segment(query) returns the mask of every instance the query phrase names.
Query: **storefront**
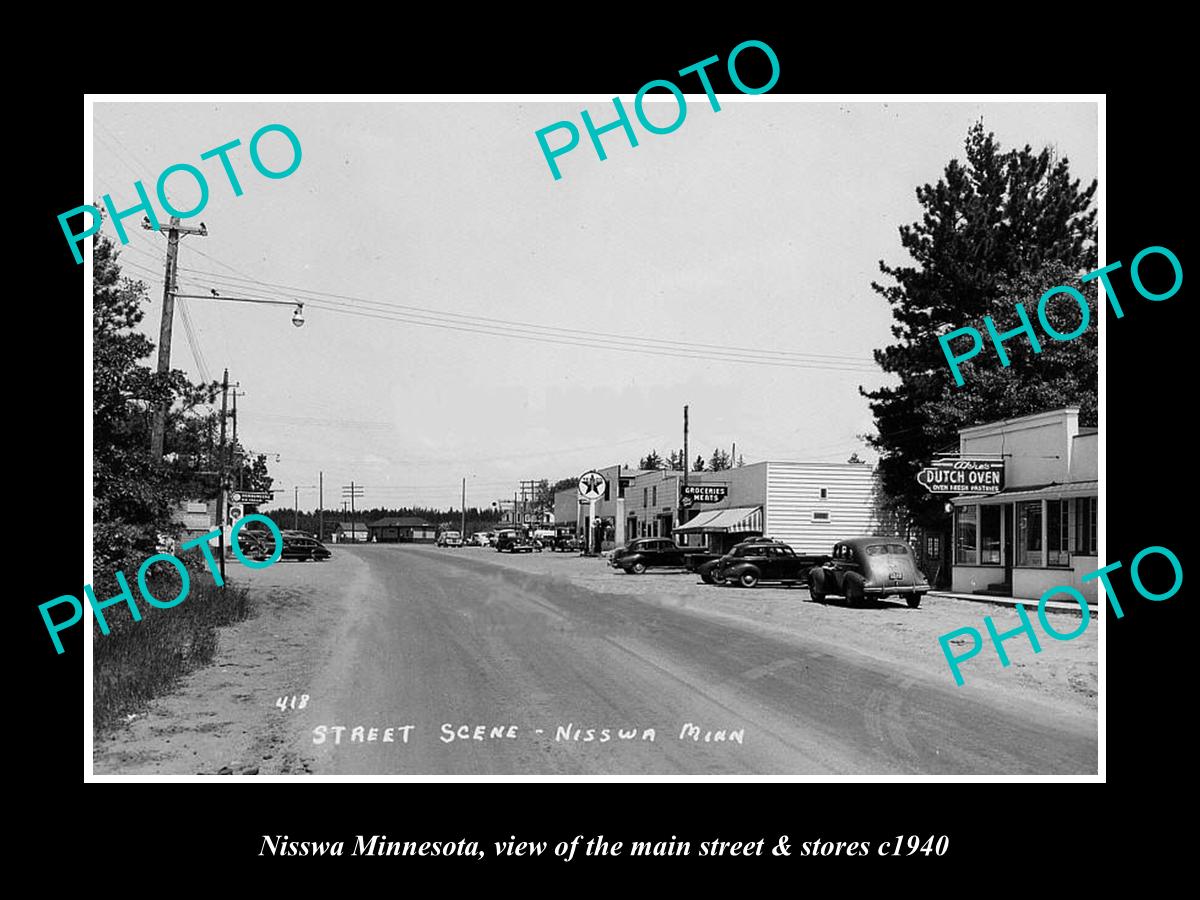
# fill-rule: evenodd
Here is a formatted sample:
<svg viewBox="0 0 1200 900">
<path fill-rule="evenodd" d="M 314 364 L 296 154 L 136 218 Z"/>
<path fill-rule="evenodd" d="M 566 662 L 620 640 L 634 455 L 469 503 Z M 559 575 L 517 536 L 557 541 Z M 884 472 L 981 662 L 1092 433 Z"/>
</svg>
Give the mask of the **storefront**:
<svg viewBox="0 0 1200 900">
<path fill-rule="evenodd" d="M 723 551 L 745 538 L 764 535 L 786 542 L 799 554 L 829 553 L 836 540 L 875 532 L 872 467 L 864 464 L 784 461 L 767 461 L 721 471 L 688 473 L 686 490 L 683 485 L 683 473 L 674 471 L 647 472 L 634 478 L 625 492 L 625 531 L 629 538 L 648 536 L 674 536 L 680 543 Z"/>
<path fill-rule="evenodd" d="M 960 430 L 960 456 L 965 459 L 994 459 L 1003 463 L 1003 488 L 995 493 L 953 496 L 952 583 L 954 592 L 991 594 L 1038 600 L 1045 591 L 1064 584 L 1077 588 L 1093 603 L 1096 599 L 1096 581 L 1084 583 L 1081 576 L 1098 569 L 1098 434 L 1096 429 L 1078 427 L 1078 408 L 1066 408 Z"/>
</svg>

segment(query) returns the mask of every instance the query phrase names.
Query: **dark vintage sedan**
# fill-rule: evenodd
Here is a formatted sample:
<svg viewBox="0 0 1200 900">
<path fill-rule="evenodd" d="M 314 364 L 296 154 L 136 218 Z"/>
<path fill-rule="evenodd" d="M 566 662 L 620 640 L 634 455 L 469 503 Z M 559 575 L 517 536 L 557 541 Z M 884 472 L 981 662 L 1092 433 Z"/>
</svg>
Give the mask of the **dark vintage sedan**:
<svg viewBox="0 0 1200 900">
<path fill-rule="evenodd" d="M 316 561 L 329 559 L 332 554 L 323 544 L 314 538 L 293 536 L 285 534 L 280 560 L 288 560 L 303 561 L 307 560 Z"/>
<path fill-rule="evenodd" d="M 508 552 L 512 553 L 527 552 L 533 552 L 535 548 L 533 541 L 522 531 L 508 529 L 499 531 L 495 545 L 498 552 Z"/>
<path fill-rule="evenodd" d="M 702 551 L 688 556 L 686 560 L 686 566 L 689 571 L 693 571 L 700 576 L 703 581 L 710 584 L 723 583 L 723 579 L 718 580 L 720 573 L 720 564 L 725 556 L 731 556 L 741 547 L 757 544 L 772 544 L 783 543 L 775 539 L 767 537 L 754 537 L 737 543 L 726 553 L 720 553 L 708 551 Z"/>
<path fill-rule="evenodd" d="M 244 557 L 257 561 L 265 561 L 273 555 L 275 548 L 275 539 L 270 531 L 252 531 L 243 528 L 238 535 L 238 548 Z"/>
<path fill-rule="evenodd" d="M 841 541 L 834 546 L 831 561 L 809 571 L 810 596 L 819 603 L 832 594 L 844 597 L 851 606 L 859 606 L 867 600 L 877 600 L 893 595 L 901 596 L 911 608 L 919 607 L 922 596 L 930 590 L 928 580 L 918 567 L 912 551 L 902 540 L 893 537 L 865 536 Z"/>
<path fill-rule="evenodd" d="M 700 548 L 683 547 L 666 538 L 640 538 L 630 542 L 624 547 L 614 551 L 610 560 L 611 565 L 627 573 L 642 574 L 650 568 L 684 568 L 687 557 L 691 554 L 701 552 Z"/>
<path fill-rule="evenodd" d="M 761 582 L 778 582 L 785 585 L 804 584 L 808 579 L 808 574 L 815 564 L 820 564 L 826 557 L 797 555 L 788 544 L 777 541 L 752 541 L 735 546 L 731 552 L 716 562 L 710 572 L 711 582 L 717 584 L 733 584 L 744 587 L 753 587 Z"/>
</svg>

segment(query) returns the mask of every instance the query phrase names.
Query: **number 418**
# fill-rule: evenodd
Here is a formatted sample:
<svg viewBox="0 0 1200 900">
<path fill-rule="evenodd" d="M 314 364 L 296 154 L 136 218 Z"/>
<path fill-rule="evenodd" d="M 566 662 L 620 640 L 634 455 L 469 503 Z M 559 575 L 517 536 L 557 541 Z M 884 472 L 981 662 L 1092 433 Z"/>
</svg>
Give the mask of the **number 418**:
<svg viewBox="0 0 1200 900">
<path fill-rule="evenodd" d="M 285 711 L 289 708 L 293 709 L 301 709 L 305 708 L 310 698 L 308 694 L 304 694 L 298 698 L 293 694 L 290 698 L 286 696 L 281 697 L 274 703 L 281 711 Z M 296 703 L 299 698 L 299 704 Z"/>
<path fill-rule="evenodd" d="M 895 844 L 895 851 L 890 855 L 897 856 L 901 855 L 902 846 L 907 845 L 907 855 L 911 856 L 919 852 L 927 856 L 932 853 L 941 856 L 947 852 L 949 844 L 948 836 L 937 837 L 935 845 L 935 839 L 932 835 L 922 844 L 921 838 L 917 835 L 909 836 L 906 841 L 902 835 L 898 835 Z"/>
</svg>

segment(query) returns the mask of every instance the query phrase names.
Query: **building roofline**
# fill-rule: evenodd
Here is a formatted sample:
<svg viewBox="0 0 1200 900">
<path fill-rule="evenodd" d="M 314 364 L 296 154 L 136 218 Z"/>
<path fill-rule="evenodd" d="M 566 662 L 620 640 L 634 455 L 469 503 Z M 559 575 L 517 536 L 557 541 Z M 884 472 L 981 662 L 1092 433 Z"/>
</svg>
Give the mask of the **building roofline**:
<svg viewBox="0 0 1200 900">
<path fill-rule="evenodd" d="M 1058 417 L 1065 413 L 1073 413 L 1077 415 L 1081 411 L 1079 406 L 1070 406 L 1048 410 L 1008 419 L 1001 419 L 979 425 L 962 428 L 958 430 L 958 435 L 963 436 L 989 430 L 994 430 L 998 427 L 1030 423 L 1039 419 L 1049 419 Z"/>
</svg>

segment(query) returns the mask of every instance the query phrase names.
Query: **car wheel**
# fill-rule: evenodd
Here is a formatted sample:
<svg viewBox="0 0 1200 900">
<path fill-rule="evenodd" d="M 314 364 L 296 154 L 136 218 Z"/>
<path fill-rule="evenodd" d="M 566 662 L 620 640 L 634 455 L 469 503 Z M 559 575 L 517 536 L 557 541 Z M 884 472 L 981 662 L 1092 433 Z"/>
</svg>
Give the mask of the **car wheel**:
<svg viewBox="0 0 1200 900">
<path fill-rule="evenodd" d="M 738 583 L 742 586 L 747 588 L 751 588 L 755 587 L 759 579 L 755 573 L 748 571 L 741 574 L 738 579 Z"/>
<path fill-rule="evenodd" d="M 720 571 L 714 571 L 711 576 L 713 584 L 720 586 L 727 585 L 727 580 Z"/>
<path fill-rule="evenodd" d="M 645 573 L 646 569 L 645 564 L 639 561 L 633 564 L 629 569 L 635 574 L 641 575 Z"/>
<path fill-rule="evenodd" d="M 810 571 L 808 586 L 810 597 L 813 601 L 821 603 L 825 602 L 826 594 L 824 588 L 825 581 L 823 572 L 819 570 Z"/>
<path fill-rule="evenodd" d="M 911 593 L 906 595 L 905 599 L 909 608 L 919 608 L 922 596 L 920 593 Z"/>
<path fill-rule="evenodd" d="M 853 608 L 862 608 L 865 604 L 865 599 L 864 586 L 861 580 L 847 575 L 844 582 L 844 595 L 849 606 Z"/>
</svg>

